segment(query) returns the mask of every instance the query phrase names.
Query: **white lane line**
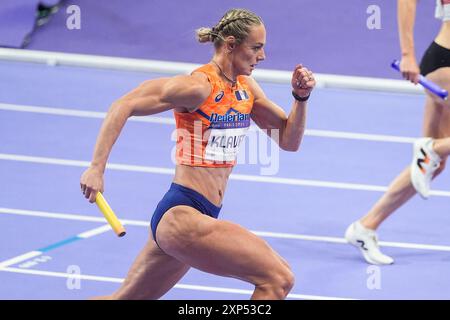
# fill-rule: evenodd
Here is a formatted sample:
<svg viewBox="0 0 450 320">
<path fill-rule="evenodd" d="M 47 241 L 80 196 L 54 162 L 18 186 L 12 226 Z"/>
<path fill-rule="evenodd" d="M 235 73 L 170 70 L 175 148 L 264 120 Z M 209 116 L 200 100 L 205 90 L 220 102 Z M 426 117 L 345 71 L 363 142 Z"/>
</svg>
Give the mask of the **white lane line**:
<svg viewBox="0 0 450 320">
<path fill-rule="evenodd" d="M 0 207 L 0 213 L 6 214 L 10 214 L 26 216 L 47 218 L 68 220 L 83 221 L 92 222 L 105 223 L 105 218 L 74 214 L 60 213 L 49 212 L 28 210 L 5 208 Z M 121 223 L 128 225 L 148 227 L 151 222 L 134 220 L 120 219 Z"/>
<path fill-rule="evenodd" d="M 105 225 L 97 228 L 92 229 L 82 233 L 78 234 L 77 237 L 85 239 L 93 237 L 109 231 L 112 230 L 111 226 L 108 224 Z M 124 224 L 122 220 L 122 224 L 126 225 Z"/>
<path fill-rule="evenodd" d="M 316 236 L 296 234 L 284 233 L 280 233 L 261 231 L 251 231 L 260 237 L 278 238 L 296 240 L 312 241 L 332 243 L 343 244 L 347 244 L 347 241 L 343 238 L 320 236 Z M 433 245 L 412 243 L 390 242 L 383 241 L 379 241 L 379 246 L 413 249 L 423 250 L 440 251 L 450 251 L 450 246 L 442 245 Z"/>
<path fill-rule="evenodd" d="M 406 143 L 413 143 L 418 138 L 410 137 L 383 135 L 358 133 L 341 131 L 306 129 L 304 135 L 311 136 L 329 138 L 334 138 L 383 142 Z M 55 108 L 35 106 L 19 105 L 0 103 L 0 110 L 44 114 L 77 117 L 98 119 L 102 119 L 106 116 L 105 112 L 88 111 L 72 109 Z M 175 123 L 174 119 L 172 118 L 156 116 L 148 116 L 146 117 L 134 117 L 130 118 L 130 121 L 144 122 L 159 124 L 174 125 Z M 252 125 L 252 129 L 256 129 L 256 126 Z"/>
<path fill-rule="evenodd" d="M 344 183 L 329 181 L 298 179 L 267 176 L 236 174 L 231 174 L 230 179 L 232 180 L 254 182 L 278 184 L 327 188 L 362 191 L 384 192 L 387 190 L 387 186 L 348 183 Z M 81 167 L 88 167 L 91 163 L 87 161 L 71 160 L 58 158 L 38 157 L 13 154 L 8 154 L 0 153 L 0 160 L 45 164 Z M 173 175 L 176 169 L 170 168 L 155 167 L 135 165 L 131 165 L 112 163 L 108 163 L 106 168 L 112 170 L 138 172 L 157 174 Z M 440 190 L 433 190 L 429 193 L 435 196 L 450 197 L 450 191 Z"/>
<path fill-rule="evenodd" d="M 66 273 L 35 270 L 24 269 L 14 268 L 9 267 L 9 268 L 0 269 L 0 271 L 15 273 L 44 276 L 51 277 L 68 278 L 72 278 L 76 276 L 77 279 L 84 280 L 117 283 L 121 283 L 125 280 L 122 278 L 109 277 L 89 275 L 80 274 L 82 275 L 77 275 Z M 246 295 L 250 295 L 254 292 L 251 290 L 247 290 L 228 288 L 221 287 L 203 286 L 198 285 L 176 284 L 173 288 L 188 290 L 204 291 L 211 292 L 228 293 L 232 293 Z M 311 295 L 293 294 L 289 294 L 287 298 L 296 299 L 323 300 L 350 300 L 346 298 L 320 296 Z"/>
<path fill-rule="evenodd" d="M 417 140 L 417 137 L 406 137 L 400 136 L 382 135 L 368 134 L 347 132 L 339 131 L 321 130 L 309 129 L 305 129 L 305 135 L 328 138 L 335 138 L 357 140 L 374 141 L 383 142 L 406 143 L 410 144 Z"/>
<path fill-rule="evenodd" d="M 62 165 L 67 166 L 84 167 L 88 167 L 91 163 L 88 161 L 84 161 L 72 160 L 52 158 L 40 157 L 28 156 L 13 154 L 0 154 L 0 160 L 14 161 L 45 164 Z"/>
<path fill-rule="evenodd" d="M 72 243 L 74 239 L 78 240 L 90 238 L 102 234 L 112 229 L 108 224 L 99 227 L 93 228 L 79 234 L 73 237 L 49 245 L 39 251 L 37 250 L 26 253 L 9 259 L 5 261 L 0 262 L 0 269 L 11 266 L 30 259 L 34 258 L 54 249 L 59 248 L 68 244 Z M 66 244 L 66 240 L 71 240 L 69 241 Z"/>
<path fill-rule="evenodd" d="M 70 278 L 76 276 L 73 274 L 63 273 L 57 272 L 43 271 L 27 269 L 24 269 L 8 267 L 0 270 L 2 271 L 25 274 L 35 275 L 39 275 L 53 277 Z M 83 275 L 76 275 L 77 279 L 90 280 L 95 281 L 120 283 L 124 280 L 119 278 L 105 277 L 97 276 Z"/>
<path fill-rule="evenodd" d="M 313 241 L 333 243 L 346 244 L 347 243 L 345 239 L 343 238 L 332 237 L 320 236 L 316 236 L 296 234 L 288 233 L 281 233 L 262 231 L 252 231 L 257 235 L 262 237 L 275 238 L 287 239 L 298 240 Z M 450 246 L 449 249 L 450 251 Z"/>
<path fill-rule="evenodd" d="M 177 75 L 182 74 L 189 74 L 200 66 L 200 64 L 159 60 L 122 58 L 116 57 L 66 53 L 47 51 L 41 51 L 18 49 L 0 48 L 0 59 L 25 62 L 31 62 L 52 65 L 60 65 L 72 67 L 94 68 L 118 70 L 123 71 L 132 71 L 167 74 Z M 424 90 L 405 81 L 396 79 L 349 76 L 330 74 L 315 73 L 315 77 L 317 81 L 317 87 L 322 88 L 342 88 L 350 90 L 380 91 L 384 93 L 386 92 L 424 94 Z M 278 83 L 288 85 L 291 83 L 291 72 L 283 70 L 257 69 L 253 74 L 256 80 L 272 83 Z"/>
<path fill-rule="evenodd" d="M 232 174 L 229 179 L 233 180 L 254 182 L 267 183 L 280 184 L 301 186 L 318 187 L 341 189 L 355 190 L 364 191 L 370 191 L 383 192 L 387 190 L 387 187 L 381 186 L 361 184 L 349 183 L 344 183 L 327 181 L 313 180 L 301 179 L 287 178 L 267 176 L 249 175 L 239 174 Z"/>
<path fill-rule="evenodd" d="M 59 213 L 54 213 L 42 211 L 36 211 L 7 208 L 0 208 L 0 214 L 7 214 L 58 219 L 84 221 L 104 223 L 104 219 L 100 218 L 90 217 L 82 215 Z M 336 237 L 307 235 L 287 233 L 282 233 L 263 231 L 249 230 L 259 236 L 267 238 L 275 238 L 293 240 L 313 241 L 330 243 L 343 244 L 347 243 L 345 239 Z M 437 251 L 450 251 L 450 246 L 442 245 L 433 245 L 412 243 L 394 242 L 379 241 L 380 246 L 389 247 L 413 249 Z M 148 227 L 149 223 L 148 221 L 120 219 L 123 223 L 132 226 Z"/>
<path fill-rule="evenodd" d="M 20 112 L 25 112 L 32 113 L 53 115 L 75 117 L 87 118 L 100 119 L 104 119 L 106 115 L 106 112 L 101 112 L 81 110 L 74 109 L 56 108 L 34 106 L 20 105 L 0 103 L 0 110 Z M 145 117 L 133 117 L 129 119 L 132 121 L 143 122 L 161 124 L 170 124 L 174 126 L 175 122 L 174 118 L 151 116 Z"/>
<path fill-rule="evenodd" d="M 394 247 L 399 248 L 416 249 L 423 250 L 444 251 L 450 251 L 450 246 L 440 245 L 429 245 L 425 244 L 409 243 L 405 243 L 387 242 L 381 241 L 378 243 L 382 246 Z"/>
<path fill-rule="evenodd" d="M 2 269 L 7 267 L 21 262 L 27 260 L 31 259 L 38 256 L 42 254 L 42 252 L 40 251 L 32 251 L 12 258 L 4 261 L 0 263 L 0 269 Z"/>
</svg>

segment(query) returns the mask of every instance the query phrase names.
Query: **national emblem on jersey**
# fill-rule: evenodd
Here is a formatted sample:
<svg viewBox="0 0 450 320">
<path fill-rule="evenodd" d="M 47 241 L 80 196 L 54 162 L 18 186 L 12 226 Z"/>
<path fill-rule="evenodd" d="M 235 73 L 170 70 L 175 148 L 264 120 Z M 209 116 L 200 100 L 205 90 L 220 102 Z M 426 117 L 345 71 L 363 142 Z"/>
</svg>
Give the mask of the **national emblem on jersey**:
<svg viewBox="0 0 450 320">
<path fill-rule="evenodd" d="M 244 100 L 248 100 L 249 98 L 248 94 L 247 94 L 246 90 L 237 90 L 236 92 L 235 90 L 235 95 L 238 101 Z"/>
</svg>

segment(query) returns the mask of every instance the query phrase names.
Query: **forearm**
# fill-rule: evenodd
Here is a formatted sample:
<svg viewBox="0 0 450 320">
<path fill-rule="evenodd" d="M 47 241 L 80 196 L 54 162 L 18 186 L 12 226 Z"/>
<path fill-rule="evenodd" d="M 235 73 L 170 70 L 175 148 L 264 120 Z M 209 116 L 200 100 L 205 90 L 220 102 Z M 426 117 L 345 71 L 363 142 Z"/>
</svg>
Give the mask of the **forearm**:
<svg viewBox="0 0 450 320">
<path fill-rule="evenodd" d="M 114 144 L 131 113 L 130 108 L 125 103 L 117 102 L 111 106 L 103 123 L 97 138 L 91 163 L 91 167 L 97 169 L 102 172 L 104 172 L 108 158 Z"/>
<path fill-rule="evenodd" d="M 400 43 L 401 51 L 402 56 L 415 56 L 414 39 L 414 34 L 413 32 L 416 13 L 417 0 L 398 0 L 398 26 Z"/>
<path fill-rule="evenodd" d="M 283 150 L 292 151 L 297 151 L 299 147 L 304 134 L 306 120 L 306 116 L 307 102 L 302 102 L 295 100 L 292 106 L 291 111 L 286 121 L 285 120 L 285 125 L 281 133 L 280 142 L 280 146 Z"/>
</svg>

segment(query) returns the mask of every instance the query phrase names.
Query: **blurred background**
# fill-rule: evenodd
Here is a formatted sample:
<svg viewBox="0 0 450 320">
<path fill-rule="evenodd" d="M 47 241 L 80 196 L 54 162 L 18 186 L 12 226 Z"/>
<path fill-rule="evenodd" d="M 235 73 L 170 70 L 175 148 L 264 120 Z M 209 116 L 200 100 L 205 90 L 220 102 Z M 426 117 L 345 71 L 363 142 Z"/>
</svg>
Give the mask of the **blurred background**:
<svg viewBox="0 0 450 320">
<path fill-rule="evenodd" d="M 226 10 L 237 7 L 248 8 L 263 17 L 267 31 L 266 60 L 259 67 L 266 69 L 291 70 L 297 63 L 302 63 L 317 73 L 349 75 L 398 79 L 398 74 L 389 68 L 390 61 L 400 56 L 396 17 L 396 0 L 347 0 L 343 1 L 321 0 L 285 0 L 281 2 L 266 0 L 195 0 L 187 1 L 147 0 L 72 0 L 68 1 L 46 0 L 2 0 L 0 4 L 0 46 L 38 50 L 183 62 L 202 63 L 209 61 L 213 50 L 212 46 L 198 43 L 195 39 L 195 29 L 204 26 L 211 27 L 218 22 Z M 433 0 L 419 1 L 415 30 L 416 52 L 418 60 L 439 29 L 439 20 L 433 19 L 435 4 Z M 73 4 L 79 7 L 80 28 L 69 29 L 67 23 L 75 12 L 70 9 Z"/>
</svg>

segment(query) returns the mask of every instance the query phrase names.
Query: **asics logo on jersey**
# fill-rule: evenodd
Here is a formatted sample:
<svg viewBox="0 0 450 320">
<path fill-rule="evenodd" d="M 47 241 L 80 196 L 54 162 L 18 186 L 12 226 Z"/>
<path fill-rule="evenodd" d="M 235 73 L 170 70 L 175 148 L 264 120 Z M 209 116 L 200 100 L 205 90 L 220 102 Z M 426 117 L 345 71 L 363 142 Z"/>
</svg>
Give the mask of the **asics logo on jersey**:
<svg viewBox="0 0 450 320">
<path fill-rule="evenodd" d="M 224 95 L 224 91 L 221 91 L 220 93 L 216 95 L 215 99 L 214 99 L 216 103 L 220 102 L 222 99 Z"/>
</svg>

